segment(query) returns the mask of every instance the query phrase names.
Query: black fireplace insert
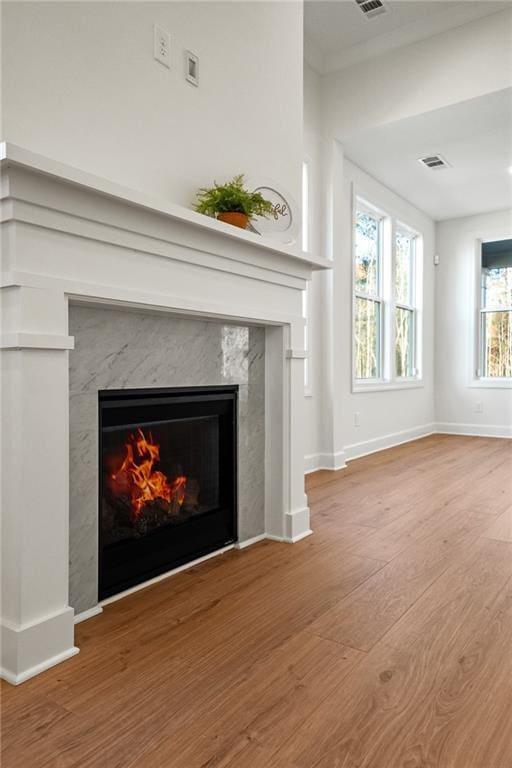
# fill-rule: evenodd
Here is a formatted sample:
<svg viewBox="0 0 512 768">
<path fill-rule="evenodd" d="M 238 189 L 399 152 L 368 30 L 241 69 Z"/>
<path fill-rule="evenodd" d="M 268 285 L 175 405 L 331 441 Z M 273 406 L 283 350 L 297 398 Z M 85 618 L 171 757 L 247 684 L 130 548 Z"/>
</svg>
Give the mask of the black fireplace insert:
<svg viewBox="0 0 512 768">
<path fill-rule="evenodd" d="M 103 599 L 234 542 L 237 536 L 237 386 L 125 390 L 108 390 L 99 392 L 100 478 L 99 501 L 99 600 Z"/>
</svg>

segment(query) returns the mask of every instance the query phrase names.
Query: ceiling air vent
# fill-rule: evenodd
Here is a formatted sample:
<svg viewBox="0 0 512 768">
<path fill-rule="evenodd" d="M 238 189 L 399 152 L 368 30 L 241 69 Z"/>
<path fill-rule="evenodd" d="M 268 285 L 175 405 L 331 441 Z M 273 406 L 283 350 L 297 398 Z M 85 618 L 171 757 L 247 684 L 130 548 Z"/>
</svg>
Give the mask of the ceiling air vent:
<svg viewBox="0 0 512 768">
<path fill-rule="evenodd" d="M 433 155 L 425 157 L 419 159 L 419 162 L 428 168 L 433 170 L 437 170 L 451 166 L 441 155 Z"/>
<path fill-rule="evenodd" d="M 387 8 L 382 0 L 355 0 L 357 5 L 368 20 L 376 16 L 387 12 Z"/>
</svg>

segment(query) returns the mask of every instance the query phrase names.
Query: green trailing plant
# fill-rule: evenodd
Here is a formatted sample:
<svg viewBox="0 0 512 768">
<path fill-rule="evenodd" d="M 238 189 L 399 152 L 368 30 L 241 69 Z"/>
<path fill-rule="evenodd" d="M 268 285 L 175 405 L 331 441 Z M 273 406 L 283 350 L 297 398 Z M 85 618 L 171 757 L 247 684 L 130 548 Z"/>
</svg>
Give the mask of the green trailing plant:
<svg viewBox="0 0 512 768">
<path fill-rule="evenodd" d="M 258 216 L 267 216 L 273 213 L 272 203 L 264 198 L 259 192 L 252 192 L 244 188 L 244 175 L 240 174 L 227 183 L 219 185 L 215 182 L 212 188 L 200 188 L 197 194 L 197 201 L 195 205 L 195 210 L 210 217 L 215 217 L 218 213 L 229 212 L 236 212 L 244 214 L 251 218 Z"/>
</svg>

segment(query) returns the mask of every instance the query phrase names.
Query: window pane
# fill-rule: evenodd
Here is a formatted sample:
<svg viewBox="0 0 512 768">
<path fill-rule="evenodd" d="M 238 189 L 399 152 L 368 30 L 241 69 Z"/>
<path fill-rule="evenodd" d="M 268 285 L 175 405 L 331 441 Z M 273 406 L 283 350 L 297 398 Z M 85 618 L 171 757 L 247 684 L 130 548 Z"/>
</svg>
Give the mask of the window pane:
<svg viewBox="0 0 512 768">
<path fill-rule="evenodd" d="M 512 377 L 512 311 L 499 311 L 482 313 L 482 327 L 484 359 L 484 375 L 488 377 Z"/>
<path fill-rule="evenodd" d="M 371 215 L 363 212 L 357 212 L 356 217 L 355 246 L 355 285 L 356 291 L 373 295 L 378 295 L 379 276 L 378 272 L 380 223 L 378 219 Z"/>
<path fill-rule="evenodd" d="M 355 365 L 355 378 L 360 379 L 371 379 L 380 377 L 380 302 L 359 298 L 355 298 L 355 352 L 356 356 Z"/>
<path fill-rule="evenodd" d="M 502 267 L 498 268 L 482 269 L 483 299 L 482 304 L 484 308 L 495 309 L 503 309 L 512 307 L 512 267 Z"/>
<path fill-rule="evenodd" d="M 408 304 L 412 304 L 412 262 L 413 238 L 409 235 L 401 232 L 397 232 L 395 242 L 395 298 L 398 303 Z"/>
<path fill-rule="evenodd" d="M 412 377 L 414 374 L 413 366 L 414 354 L 413 343 L 414 345 L 414 320 L 412 311 L 398 308 L 396 310 L 396 328 L 395 347 L 396 373 L 397 377 Z"/>
</svg>

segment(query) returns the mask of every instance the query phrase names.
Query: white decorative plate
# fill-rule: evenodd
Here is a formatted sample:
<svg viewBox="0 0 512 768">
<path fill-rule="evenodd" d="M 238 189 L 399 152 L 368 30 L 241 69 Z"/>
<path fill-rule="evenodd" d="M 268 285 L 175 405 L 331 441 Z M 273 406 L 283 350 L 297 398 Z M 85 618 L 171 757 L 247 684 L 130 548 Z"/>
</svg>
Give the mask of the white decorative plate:
<svg viewBox="0 0 512 768">
<path fill-rule="evenodd" d="M 295 242 L 299 232 L 299 208 L 290 194 L 272 180 L 266 180 L 249 178 L 246 183 L 248 189 L 259 192 L 263 197 L 271 202 L 273 206 L 273 213 L 267 217 L 259 216 L 252 219 L 249 225 L 249 229 L 267 238 L 275 240 L 283 244 Z"/>
</svg>

